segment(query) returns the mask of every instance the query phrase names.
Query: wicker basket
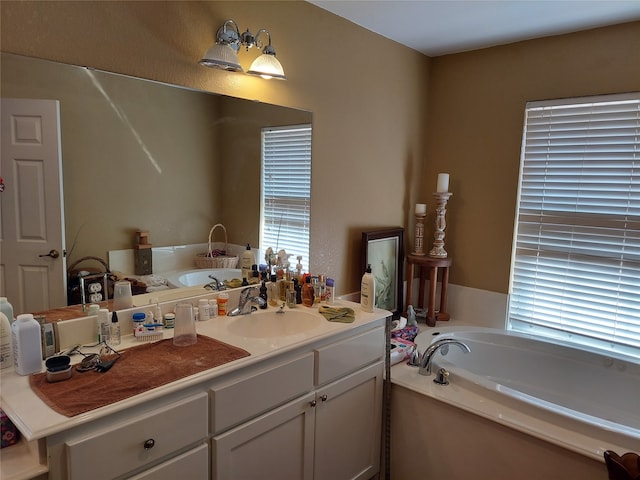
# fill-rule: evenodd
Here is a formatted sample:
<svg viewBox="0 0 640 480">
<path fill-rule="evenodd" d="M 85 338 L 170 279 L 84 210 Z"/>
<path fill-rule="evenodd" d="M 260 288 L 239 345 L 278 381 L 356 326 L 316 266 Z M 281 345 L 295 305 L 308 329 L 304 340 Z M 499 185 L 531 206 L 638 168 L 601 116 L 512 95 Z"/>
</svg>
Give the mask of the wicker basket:
<svg viewBox="0 0 640 480">
<path fill-rule="evenodd" d="M 238 256 L 232 256 L 226 255 L 228 245 L 226 228 L 221 224 L 216 224 L 211 229 L 209 233 L 208 244 L 208 251 L 204 253 L 200 253 L 196 254 L 195 261 L 197 268 L 205 269 L 208 268 L 236 268 L 238 261 Z M 224 248 L 222 249 L 213 248 L 212 239 L 213 233 L 219 226 L 224 231 Z"/>
</svg>

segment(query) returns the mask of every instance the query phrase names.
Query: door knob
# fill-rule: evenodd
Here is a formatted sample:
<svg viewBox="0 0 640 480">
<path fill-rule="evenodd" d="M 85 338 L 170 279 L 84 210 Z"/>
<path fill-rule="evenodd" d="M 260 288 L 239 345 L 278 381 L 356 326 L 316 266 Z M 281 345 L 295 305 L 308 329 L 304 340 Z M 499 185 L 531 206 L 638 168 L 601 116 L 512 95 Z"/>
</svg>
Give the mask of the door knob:
<svg viewBox="0 0 640 480">
<path fill-rule="evenodd" d="M 48 253 L 39 255 L 39 257 L 50 257 L 54 259 L 58 258 L 60 255 L 60 254 L 57 250 L 53 249 Z"/>
</svg>

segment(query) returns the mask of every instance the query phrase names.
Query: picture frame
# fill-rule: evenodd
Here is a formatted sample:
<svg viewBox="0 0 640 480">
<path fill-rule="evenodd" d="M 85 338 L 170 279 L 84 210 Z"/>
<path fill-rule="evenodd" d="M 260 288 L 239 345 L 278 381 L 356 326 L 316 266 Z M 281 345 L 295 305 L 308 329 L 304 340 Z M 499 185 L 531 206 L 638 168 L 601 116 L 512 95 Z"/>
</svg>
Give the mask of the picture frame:
<svg viewBox="0 0 640 480">
<path fill-rule="evenodd" d="M 375 306 L 392 312 L 394 320 L 401 316 L 403 308 L 403 275 L 404 253 L 404 229 L 400 227 L 392 227 L 369 231 L 362 231 L 362 273 L 370 263 L 375 280 L 376 288 Z"/>
</svg>

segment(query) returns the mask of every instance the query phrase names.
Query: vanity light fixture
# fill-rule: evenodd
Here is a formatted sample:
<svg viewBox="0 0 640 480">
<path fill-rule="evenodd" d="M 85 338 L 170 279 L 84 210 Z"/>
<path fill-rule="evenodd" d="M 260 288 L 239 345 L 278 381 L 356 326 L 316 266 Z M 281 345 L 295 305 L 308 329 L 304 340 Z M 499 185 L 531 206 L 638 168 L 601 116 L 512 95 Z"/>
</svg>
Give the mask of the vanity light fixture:
<svg viewBox="0 0 640 480">
<path fill-rule="evenodd" d="M 243 46 L 247 51 L 254 46 L 263 49 L 261 55 L 254 60 L 247 74 L 260 76 L 267 79 L 273 78 L 286 79 L 282 65 L 277 59 L 275 50 L 271 44 L 271 34 L 265 29 L 259 29 L 257 34 L 253 35 L 248 29 L 241 34 L 235 21 L 227 19 L 218 30 L 216 36 L 216 42 L 205 54 L 199 63 L 207 67 L 223 69 L 229 71 L 240 72 L 244 71 L 239 62 L 237 53 Z M 268 45 L 261 38 L 266 35 L 268 39 Z"/>
</svg>

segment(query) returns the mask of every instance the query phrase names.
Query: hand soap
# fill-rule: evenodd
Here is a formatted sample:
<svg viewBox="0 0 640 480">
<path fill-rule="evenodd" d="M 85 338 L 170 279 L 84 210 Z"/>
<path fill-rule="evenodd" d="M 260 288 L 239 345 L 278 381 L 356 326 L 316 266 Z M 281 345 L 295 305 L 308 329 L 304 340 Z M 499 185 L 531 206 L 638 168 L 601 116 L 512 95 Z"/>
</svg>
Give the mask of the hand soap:
<svg viewBox="0 0 640 480">
<path fill-rule="evenodd" d="M 375 304 L 375 279 L 371 271 L 371 266 L 369 263 L 362 278 L 361 285 L 361 309 L 366 312 L 373 312 Z"/>
</svg>

